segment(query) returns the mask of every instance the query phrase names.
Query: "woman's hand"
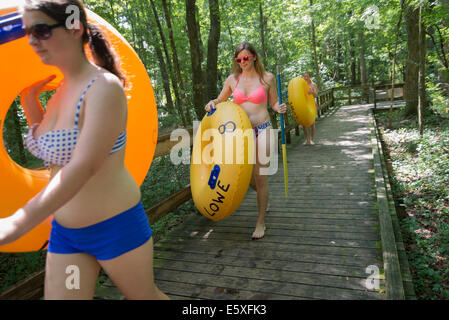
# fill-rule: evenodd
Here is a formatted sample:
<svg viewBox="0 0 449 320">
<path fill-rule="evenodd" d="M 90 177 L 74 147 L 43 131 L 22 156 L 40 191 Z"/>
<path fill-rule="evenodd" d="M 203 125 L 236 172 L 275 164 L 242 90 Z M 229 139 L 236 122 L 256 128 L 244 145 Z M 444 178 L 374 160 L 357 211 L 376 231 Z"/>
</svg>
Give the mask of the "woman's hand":
<svg viewBox="0 0 449 320">
<path fill-rule="evenodd" d="M 56 78 L 56 75 L 52 75 L 50 76 L 37 82 L 26 88 L 22 91 L 21 95 L 23 99 L 31 98 L 32 99 L 39 95 L 41 92 L 45 91 L 45 86 L 49 83 Z"/>
<path fill-rule="evenodd" d="M 281 103 L 283 104 L 276 104 L 273 109 L 275 111 L 278 113 L 283 114 L 287 112 L 287 107 L 285 103 Z"/>
<path fill-rule="evenodd" d="M 210 101 L 206 104 L 205 109 L 208 113 L 209 112 L 213 109 L 215 108 L 216 103 L 215 101 L 217 100 L 212 100 Z"/>
<path fill-rule="evenodd" d="M 21 235 L 18 228 L 16 223 L 15 222 L 14 216 L 10 216 L 10 217 L 0 219 L 0 246 L 3 245 L 10 243 L 16 240 L 21 237 Z"/>
</svg>

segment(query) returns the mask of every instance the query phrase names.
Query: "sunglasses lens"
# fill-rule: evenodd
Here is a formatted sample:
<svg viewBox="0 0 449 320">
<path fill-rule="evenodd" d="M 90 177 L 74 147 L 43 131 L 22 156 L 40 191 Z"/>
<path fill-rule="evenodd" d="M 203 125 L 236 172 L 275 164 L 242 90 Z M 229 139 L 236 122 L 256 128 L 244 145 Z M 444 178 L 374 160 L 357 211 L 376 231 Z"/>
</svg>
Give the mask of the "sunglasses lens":
<svg viewBox="0 0 449 320">
<path fill-rule="evenodd" d="M 249 60 L 249 56 L 244 56 L 243 59 L 243 61 L 248 61 Z"/>
<path fill-rule="evenodd" d="M 27 35 L 33 35 L 36 39 L 41 40 L 46 40 L 50 38 L 51 34 L 51 28 L 47 24 L 43 24 L 39 23 L 32 26 L 25 31 Z"/>
<path fill-rule="evenodd" d="M 34 27 L 34 30 L 33 34 L 37 39 L 41 40 L 45 40 L 51 37 L 51 29 L 48 25 L 44 24 L 39 24 Z"/>
</svg>

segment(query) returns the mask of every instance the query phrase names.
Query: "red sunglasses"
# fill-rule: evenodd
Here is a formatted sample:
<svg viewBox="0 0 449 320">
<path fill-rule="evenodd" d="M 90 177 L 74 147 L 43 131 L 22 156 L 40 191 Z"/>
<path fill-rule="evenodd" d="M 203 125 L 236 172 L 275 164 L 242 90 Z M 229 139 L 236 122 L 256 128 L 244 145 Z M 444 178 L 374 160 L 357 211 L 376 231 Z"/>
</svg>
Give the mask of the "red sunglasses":
<svg viewBox="0 0 449 320">
<path fill-rule="evenodd" d="M 238 63 L 241 63 L 242 61 L 246 61 L 245 62 L 249 60 L 249 58 L 254 56 L 254 54 L 250 54 L 250 55 L 243 56 L 242 58 L 237 58 L 233 59 Z"/>
</svg>

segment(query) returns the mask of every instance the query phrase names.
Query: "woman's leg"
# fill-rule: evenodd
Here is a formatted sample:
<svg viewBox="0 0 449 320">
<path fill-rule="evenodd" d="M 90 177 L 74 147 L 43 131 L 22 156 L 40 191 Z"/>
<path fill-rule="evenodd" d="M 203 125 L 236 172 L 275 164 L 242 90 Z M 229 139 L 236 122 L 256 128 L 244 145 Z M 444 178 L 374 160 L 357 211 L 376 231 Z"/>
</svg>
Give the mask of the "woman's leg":
<svg viewBox="0 0 449 320">
<path fill-rule="evenodd" d="M 258 213 L 258 217 L 255 230 L 252 236 L 253 239 L 259 239 L 263 237 L 265 232 L 265 214 L 268 209 L 269 189 L 266 169 L 269 167 L 269 162 L 264 164 L 261 160 L 270 158 L 270 139 L 271 127 L 268 127 L 260 133 L 256 140 L 256 163 L 254 167 L 254 178 L 257 190 Z"/>
<path fill-rule="evenodd" d="M 100 267 L 96 260 L 93 256 L 84 253 L 62 254 L 47 252 L 46 263 L 45 283 L 44 288 L 44 298 L 47 300 L 60 300 L 64 299 L 71 300 L 77 300 L 92 299 L 94 295 L 95 289 Z"/>
<path fill-rule="evenodd" d="M 315 129 L 315 123 L 313 123 L 313 125 L 311 127 L 311 135 L 310 144 L 313 145 L 314 145 L 314 141 Z"/>
<path fill-rule="evenodd" d="M 145 299 L 169 299 L 168 296 L 158 289 L 154 282 L 153 261 L 153 238 L 151 237 L 148 241 L 141 246 L 135 249 L 125 253 L 113 259 L 107 260 L 98 260 L 101 266 L 124 296 L 128 299 L 136 299 L 140 300 Z"/>
<path fill-rule="evenodd" d="M 305 139 L 303 144 L 306 145 L 309 143 L 309 140 L 308 127 L 302 126 L 303 128 Z"/>
</svg>

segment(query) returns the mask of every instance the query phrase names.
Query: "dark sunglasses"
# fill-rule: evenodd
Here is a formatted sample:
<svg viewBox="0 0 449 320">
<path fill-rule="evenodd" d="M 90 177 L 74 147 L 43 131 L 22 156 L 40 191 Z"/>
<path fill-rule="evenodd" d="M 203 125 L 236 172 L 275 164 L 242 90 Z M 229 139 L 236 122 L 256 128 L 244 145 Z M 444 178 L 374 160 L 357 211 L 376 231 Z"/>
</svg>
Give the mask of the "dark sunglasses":
<svg viewBox="0 0 449 320">
<path fill-rule="evenodd" d="M 238 63 L 241 63 L 242 61 L 246 61 L 245 62 L 249 60 L 250 56 L 251 57 L 255 55 L 251 54 L 250 55 L 244 56 L 241 58 L 237 58 L 233 59 Z"/>
<path fill-rule="evenodd" d="M 60 23 L 52 25 L 49 25 L 45 23 L 37 23 L 28 28 L 24 28 L 25 30 L 25 34 L 29 36 L 30 34 L 34 37 L 39 40 L 48 40 L 52 35 L 52 29 L 56 28 L 57 27 L 64 26 L 64 23 Z"/>
</svg>

